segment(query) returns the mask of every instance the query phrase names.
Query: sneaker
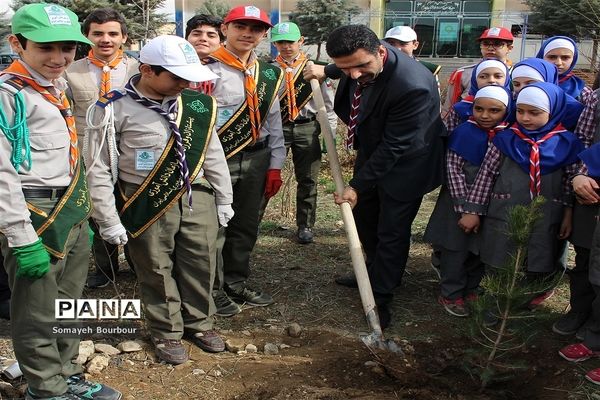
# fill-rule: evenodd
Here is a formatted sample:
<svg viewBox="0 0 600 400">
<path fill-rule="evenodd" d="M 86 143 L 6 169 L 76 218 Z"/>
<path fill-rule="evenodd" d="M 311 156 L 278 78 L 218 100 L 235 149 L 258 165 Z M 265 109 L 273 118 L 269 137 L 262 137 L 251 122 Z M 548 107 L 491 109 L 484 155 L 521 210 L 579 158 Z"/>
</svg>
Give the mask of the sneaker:
<svg viewBox="0 0 600 400">
<path fill-rule="evenodd" d="M 69 392 L 67 392 L 64 394 L 55 396 L 45 397 L 39 397 L 32 395 L 28 388 L 25 395 L 25 400 L 80 400 L 83 398 Z"/>
<path fill-rule="evenodd" d="M 448 313 L 454 316 L 461 317 L 467 317 L 469 314 L 469 312 L 465 305 L 464 298 L 459 298 L 454 300 L 448 299 L 442 296 L 438 296 L 438 303 L 441 304 Z"/>
<path fill-rule="evenodd" d="M 100 400 L 117 400 L 121 399 L 122 395 L 120 392 L 108 386 L 93 381 L 89 381 L 84 378 L 83 375 L 73 375 L 66 380 L 67 384 L 69 388 L 69 392 L 77 396 L 81 399 Z"/>
<path fill-rule="evenodd" d="M 582 341 L 584 341 L 587 330 L 588 331 L 593 320 L 594 319 L 590 318 L 585 321 L 585 322 L 577 331 L 575 335 L 576 339 Z"/>
<path fill-rule="evenodd" d="M 233 301 L 225 292 L 224 290 L 220 290 L 214 294 L 214 300 L 217 310 L 215 315 L 223 317 L 230 317 L 237 314 L 241 312 L 240 306 Z"/>
<path fill-rule="evenodd" d="M 584 325 L 590 313 L 584 312 L 576 312 L 571 310 L 565 314 L 558 320 L 554 323 L 552 327 L 552 331 L 560 335 L 568 336 L 577 333 L 579 329 Z"/>
<path fill-rule="evenodd" d="M 196 346 L 207 352 L 214 353 L 223 352 L 225 349 L 225 344 L 221 337 L 213 330 L 208 330 L 206 331 L 198 332 L 188 337 Z"/>
<path fill-rule="evenodd" d="M 528 307 L 531 311 L 537 308 L 542 305 L 542 303 L 554 295 L 554 289 L 551 289 L 538 295 L 529 302 Z"/>
<path fill-rule="evenodd" d="M 558 352 L 561 357 L 568 361 L 575 362 L 581 362 L 593 357 L 600 357 L 600 352 L 590 350 L 589 348 L 582 343 L 578 343 L 569 345 L 563 348 Z"/>
<path fill-rule="evenodd" d="M 588 372 L 585 377 L 588 381 L 594 384 L 599 385 L 600 385 L 600 368 L 598 368 Z"/>
<path fill-rule="evenodd" d="M 228 286 L 225 287 L 225 290 L 231 299 L 239 303 L 245 303 L 254 306 L 266 306 L 272 304 L 274 301 L 270 295 L 266 293 L 255 290 L 250 288 L 243 284 L 241 287 L 235 289 Z"/>
<path fill-rule="evenodd" d="M 188 355 L 186 350 L 181 341 L 182 340 L 166 339 L 152 338 L 152 342 L 154 343 L 155 347 L 155 352 L 158 358 L 163 361 L 170 364 L 176 365 L 184 363 L 188 360 Z"/>
<path fill-rule="evenodd" d="M 107 275 L 99 271 L 89 276 L 88 277 L 86 283 L 86 287 L 92 289 L 97 289 L 107 287 L 111 282 Z"/>
<path fill-rule="evenodd" d="M 314 236 L 312 231 L 311 228 L 307 227 L 299 227 L 297 233 L 297 239 L 298 243 L 303 244 L 308 244 L 313 242 Z"/>
</svg>

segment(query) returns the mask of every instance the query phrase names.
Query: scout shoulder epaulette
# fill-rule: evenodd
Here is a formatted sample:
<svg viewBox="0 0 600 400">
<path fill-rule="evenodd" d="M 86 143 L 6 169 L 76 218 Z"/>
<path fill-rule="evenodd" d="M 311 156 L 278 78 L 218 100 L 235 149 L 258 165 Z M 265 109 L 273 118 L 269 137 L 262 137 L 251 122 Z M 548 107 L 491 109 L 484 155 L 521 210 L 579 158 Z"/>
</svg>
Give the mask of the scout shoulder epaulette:
<svg viewBox="0 0 600 400">
<path fill-rule="evenodd" d="M 125 90 L 117 89 L 118 90 L 113 90 L 106 94 L 102 96 L 97 100 L 96 105 L 102 108 L 104 108 L 109 104 L 127 95 L 127 93 Z"/>
<path fill-rule="evenodd" d="M 28 86 L 26 82 L 19 78 L 19 77 L 8 74 L 3 74 L 0 78 L 0 87 L 6 90 L 12 94 L 15 95 L 27 86 Z"/>
</svg>

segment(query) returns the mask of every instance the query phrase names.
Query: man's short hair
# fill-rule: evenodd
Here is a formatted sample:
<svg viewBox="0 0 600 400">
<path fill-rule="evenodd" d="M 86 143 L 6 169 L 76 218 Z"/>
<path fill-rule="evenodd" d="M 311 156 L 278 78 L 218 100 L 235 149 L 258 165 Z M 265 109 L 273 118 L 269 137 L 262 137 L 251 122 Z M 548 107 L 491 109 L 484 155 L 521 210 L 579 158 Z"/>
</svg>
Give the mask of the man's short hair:
<svg viewBox="0 0 600 400">
<path fill-rule="evenodd" d="M 127 35 L 128 33 L 125 19 L 121 13 L 114 9 L 110 8 L 101 8 L 93 11 L 87 16 L 83 23 L 83 31 L 86 36 L 89 34 L 90 27 L 92 23 L 101 24 L 108 22 L 118 22 L 121 27 L 121 31 L 122 35 Z"/>
<path fill-rule="evenodd" d="M 191 31 L 203 25 L 207 25 L 216 28 L 221 42 L 224 41 L 225 37 L 222 33 L 220 28 L 223 22 L 223 19 L 217 16 L 210 15 L 206 14 L 200 14 L 196 15 L 187 21 L 185 34 L 184 38 L 186 38 L 190 35 Z"/>
<path fill-rule="evenodd" d="M 379 39 L 375 33 L 365 25 L 347 25 L 337 28 L 331 32 L 327 40 L 326 47 L 327 54 L 332 58 L 339 57 L 348 56 L 354 53 L 359 49 L 363 49 L 372 54 L 376 54 L 381 44 Z"/>
</svg>

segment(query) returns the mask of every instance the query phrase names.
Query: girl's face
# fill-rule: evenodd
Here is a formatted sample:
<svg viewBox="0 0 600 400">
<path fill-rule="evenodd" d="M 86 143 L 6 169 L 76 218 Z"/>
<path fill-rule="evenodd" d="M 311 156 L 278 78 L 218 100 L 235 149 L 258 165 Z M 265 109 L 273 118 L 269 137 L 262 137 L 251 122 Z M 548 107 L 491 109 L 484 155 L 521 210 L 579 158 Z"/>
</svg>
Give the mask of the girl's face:
<svg viewBox="0 0 600 400">
<path fill-rule="evenodd" d="M 486 129 L 490 129 L 498 125 L 502 120 L 506 112 L 506 106 L 501 101 L 490 98 L 477 98 L 473 104 L 473 116 L 478 125 Z"/>
<path fill-rule="evenodd" d="M 491 68 L 486 68 L 479 72 L 476 78 L 477 84 L 480 89 L 486 86 L 494 85 L 503 86 L 506 80 L 506 76 L 505 71 L 494 67 L 489 67 Z"/>
<path fill-rule="evenodd" d="M 516 118 L 517 122 L 527 130 L 534 131 L 542 127 L 547 124 L 550 118 L 550 114 L 549 113 L 534 106 L 529 105 L 525 104 L 517 104 L 516 111 Z"/>
<path fill-rule="evenodd" d="M 564 48 L 557 48 L 548 52 L 544 57 L 545 60 L 550 62 L 554 64 L 557 68 L 560 74 L 565 73 L 570 67 L 573 61 L 574 54 L 571 50 Z"/>
<path fill-rule="evenodd" d="M 513 93 L 515 96 L 525 87 L 533 83 L 539 82 L 537 80 L 527 77 L 519 77 L 517 78 L 513 78 L 511 82 L 512 82 L 513 88 Z"/>
</svg>

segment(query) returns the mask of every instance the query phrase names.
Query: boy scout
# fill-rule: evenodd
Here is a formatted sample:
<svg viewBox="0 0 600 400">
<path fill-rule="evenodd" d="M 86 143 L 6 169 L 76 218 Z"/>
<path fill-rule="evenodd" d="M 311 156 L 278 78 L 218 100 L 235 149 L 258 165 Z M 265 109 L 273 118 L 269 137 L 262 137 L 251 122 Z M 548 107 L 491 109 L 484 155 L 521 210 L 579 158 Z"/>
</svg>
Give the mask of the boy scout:
<svg viewBox="0 0 600 400">
<path fill-rule="evenodd" d="M 149 41 L 140 52 L 140 74 L 133 76 L 122 91 L 114 91 L 99 99 L 97 107 L 90 109 L 89 119 L 96 125 L 103 117 L 103 108 L 108 103 L 113 104 L 116 136 L 103 136 L 100 128 L 90 129 L 89 151 L 85 155 L 91 196 L 94 202 L 93 216 L 104 239 L 114 244 L 127 244 L 138 278 L 145 315 L 157 356 L 166 363 L 181 364 L 188 360 L 188 355 L 181 341 L 184 334 L 204 351 L 215 352 L 224 351 L 224 343 L 213 329 L 214 304 L 211 293 L 216 267 L 216 240 L 219 222 L 225 226 L 233 214 L 231 182 L 222 148 L 214 130 L 216 118 L 216 105 L 210 96 L 186 89 L 190 82 L 205 81 L 217 77 L 202 65 L 192 45 L 182 38 L 165 34 Z M 112 166 L 118 166 L 118 183 L 114 188 Z"/>
<path fill-rule="evenodd" d="M 240 312 L 240 306 L 231 300 L 256 306 L 265 306 L 274 302 L 270 295 L 249 287 L 246 282 L 250 274 L 249 258 L 258 236 L 259 213 L 263 197 L 269 198 L 276 194 L 282 184 L 280 172 L 285 160 L 285 150 L 277 92 L 282 78 L 281 69 L 258 60 L 254 50 L 271 26 L 267 13 L 253 6 L 240 6 L 232 9 L 225 17 L 222 32 L 226 38 L 225 45 L 212 53 L 211 57 L 218 61 L 206 65 L 221 78 L 216 81 L 212 94 L 216 99 L 219 107 L 217 126 L 220 139 L 226 156 L 233 185 L 235 217 L 231 220 L 226 230 L 222 252 L 222 264 L 217 274 L 219 290 L 215 293 L 217 315 L 230 316 Z"/>
<path fill-rule="evenodd" d="M 86 36 L 94 45 L 86 57 L 72 63 L 65 73 L 72 100 L 72 106 L 77 128 L 79 148 L 83 148 L 85 143 L 84 136 L 87 125 L 85 118 L 88 107 L 102 96 L 114 89 L 123 88 L 130 77 L 138 72 L 139 63 L 134 59 L 126 56 L 121 48 L 127 39 L 127 29 L 124 17 L 118 11 L 108 8 L 103 8 L 92 11 L 83 22 L 83 31 Z M 107 286 L 114 278 L 119 265 L 118 256 L 118 247 L 102 240 L 92 220 L 91 226 L 95 233 L 92 248 L 97 271 L 88 277 L 86 286 L 90 288 L 99 288 Z"/>
<path fill-rule="evenodd" d="M 29 386 L 24 398 L 35 399 L 77 400 L 85 394 L 87 399 L 121 399 L 121 394 L 112 388 L 83 379 L 81 366 L 70 362 L 78 353 L 79 339 L 52 336 L 52 325 L 57 323 L 54 317 L 54 303 L 57 298 L 81 298 L 87 270 L 89 252 L 87 219 L 91 208 L 85 180 L 85 174 L 79 155 L 75 125 L 68 101 L 64 93 L 66 82 L 60 76 L 73 60 L 77 42 L 90 43 L 81 33 L 77 17 L 73 12 L 55 4 L 38 3 L 23 6 L 14 14 L 9 42 L 12 48 L 21 57 L 0 74 L 0 118 L 2 130 L 0 137 L 0 173 L 2 185 L 0 208 L 0 243 L 12 293 L 11 306 L 13 347 L 18 361 Z"/>
<path fill-rule="evenodd" d="M 312 228 L 315 222 L 317 201 L 317 181 L 320 168 L 321 150 L 319 139 L 320 127 L 316 119 L 317 106 L 312 98 L 311 84 L 302 77 L 302 71 L 308 60 L 306 54 L 300 50 L 304 40 L 297 25 L 291 22 L 284 22 L 274 26 L 271 32 L 271 41 L 275 46 L 279 53 L 275 60 L 276 64 L 283 70 L 285 82 L 280 91 L 280 103 L 286 149 L 291 149 L 293 159 L 295 175 L 297 183 L 296 206 L 297 241 L 302 244 L 312 243 L 313 239 Z M 333 92 L 330 80 L 326 80 L 320 85 L 328 114 L 328 120 L 334 133 L 337 125 L 337 117 L 333 111 Z"/>
</svg>

